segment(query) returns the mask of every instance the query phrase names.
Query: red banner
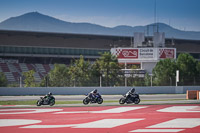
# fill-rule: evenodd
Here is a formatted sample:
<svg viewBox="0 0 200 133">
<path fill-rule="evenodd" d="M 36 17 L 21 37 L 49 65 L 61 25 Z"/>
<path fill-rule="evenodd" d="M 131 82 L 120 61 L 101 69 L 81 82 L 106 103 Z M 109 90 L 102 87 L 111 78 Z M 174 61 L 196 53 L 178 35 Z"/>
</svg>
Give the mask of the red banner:
<svg viewBox="0 0 200 133">
<path fill-rule="evenodd" d="M 138 49 L 121 49 L 121 50 L 116 52 L 118 52 L 117 56 L 118 54 L 118 58 L 123 58 L 136 59 L 138 58 Z"/>
<path fill-rule="evenodd" d="M 163 59 L 168 58 L 173 59 L 175 57 L 175 53 L 174 49 L 159 49 L 159 58 Z"/>
</svg>

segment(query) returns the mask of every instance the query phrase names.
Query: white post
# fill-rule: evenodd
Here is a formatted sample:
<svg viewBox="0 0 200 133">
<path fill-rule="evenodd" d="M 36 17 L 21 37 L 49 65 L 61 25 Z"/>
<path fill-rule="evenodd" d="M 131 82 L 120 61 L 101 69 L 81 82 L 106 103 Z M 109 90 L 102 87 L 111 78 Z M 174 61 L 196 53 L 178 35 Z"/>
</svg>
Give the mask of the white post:
<svg viewBox="0 0 200 133">
<path fill-rule="evenodd" d="M 127 87 L 127 78 L 125 76 L 125 87 Z"/>
<path fill-rule="evenodd" d="M 126 75 L 127 77 L 126 72 L 127 66 L 127 62 L 125 62 L 125 72 L 124 70 L 125 76 L 125 87 L 127 87 L 127 78 Z"/>
<path fill-rule="evenodd" d="M 153 74 L 149 74 L 151 79 L 151 88 L 153 84 L 153 82 L 152 84 L 153 80 L 152 78 Z"/>
<path fill-rule="evenodd" d="M 177 70 L 176 73 L 176 86 L 178 86 L 179 78 L 179 70 Z"/>
<path fill-rule="evenodd" d="M 20 87 L 22 87 L 22 77 L 20 76 L 19 78 L 20 82 L 19 80 L 20 84 Z"/>
</svg>

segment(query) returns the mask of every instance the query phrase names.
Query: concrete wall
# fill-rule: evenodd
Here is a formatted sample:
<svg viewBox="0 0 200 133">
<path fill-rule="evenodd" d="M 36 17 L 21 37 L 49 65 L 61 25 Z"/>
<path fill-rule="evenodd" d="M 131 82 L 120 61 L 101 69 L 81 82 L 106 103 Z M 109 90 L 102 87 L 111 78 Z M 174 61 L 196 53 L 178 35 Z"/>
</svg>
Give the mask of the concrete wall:
<svg viewBox="0 0 200 133">
<path fill-rule="evenodd" d="M 107 95 L 119 95 L 124 94 L 132 87 L 39 87 L 27 88 L 11 87 L 13 88 L 0 87 L 0 94 L 1 96 L 24 95 L 43 95 L 49 92 L 51 92 L 55 95 L 82 95 L 86 94 L 94 89 L 98 89 L 98 91 L 100 94 Z M 140 94 L 185 94 L 187 90 L 200 90 L 200 86 L 182 86 L 178 87 L 172 86 L 159 86 L 157 87 L 135 87 L 137 92 Z"/>
</svg>

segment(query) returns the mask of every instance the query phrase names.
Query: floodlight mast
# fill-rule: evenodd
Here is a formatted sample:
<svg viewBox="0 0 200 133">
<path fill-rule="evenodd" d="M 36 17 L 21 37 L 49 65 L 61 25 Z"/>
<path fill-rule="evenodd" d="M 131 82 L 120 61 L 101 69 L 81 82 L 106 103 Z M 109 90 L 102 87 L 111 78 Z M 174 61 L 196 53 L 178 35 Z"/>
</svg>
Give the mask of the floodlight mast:
<svg viewBox="0 0 200 133">
<path fill-rule="evenodd" d="M 154 3 L 154 26 L 155 24 L 154 29 L 154 33 L 155 31 L 158 32 L 158 28 L 157 19 L 157 0 L 155 0 Z"/>
</svg>

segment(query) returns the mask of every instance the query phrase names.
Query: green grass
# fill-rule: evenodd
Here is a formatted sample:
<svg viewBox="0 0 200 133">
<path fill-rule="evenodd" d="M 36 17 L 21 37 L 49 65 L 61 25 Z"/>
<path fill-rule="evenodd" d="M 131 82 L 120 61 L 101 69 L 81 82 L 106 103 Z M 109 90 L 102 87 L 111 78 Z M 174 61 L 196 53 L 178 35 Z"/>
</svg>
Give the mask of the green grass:
<svg viewBox="0 0 200 133">
<path fill-rule="evenodd" d="M 36 103 L 36 101 L 0 101 L 0 105 L 35 105 Z"/>
</svg>

